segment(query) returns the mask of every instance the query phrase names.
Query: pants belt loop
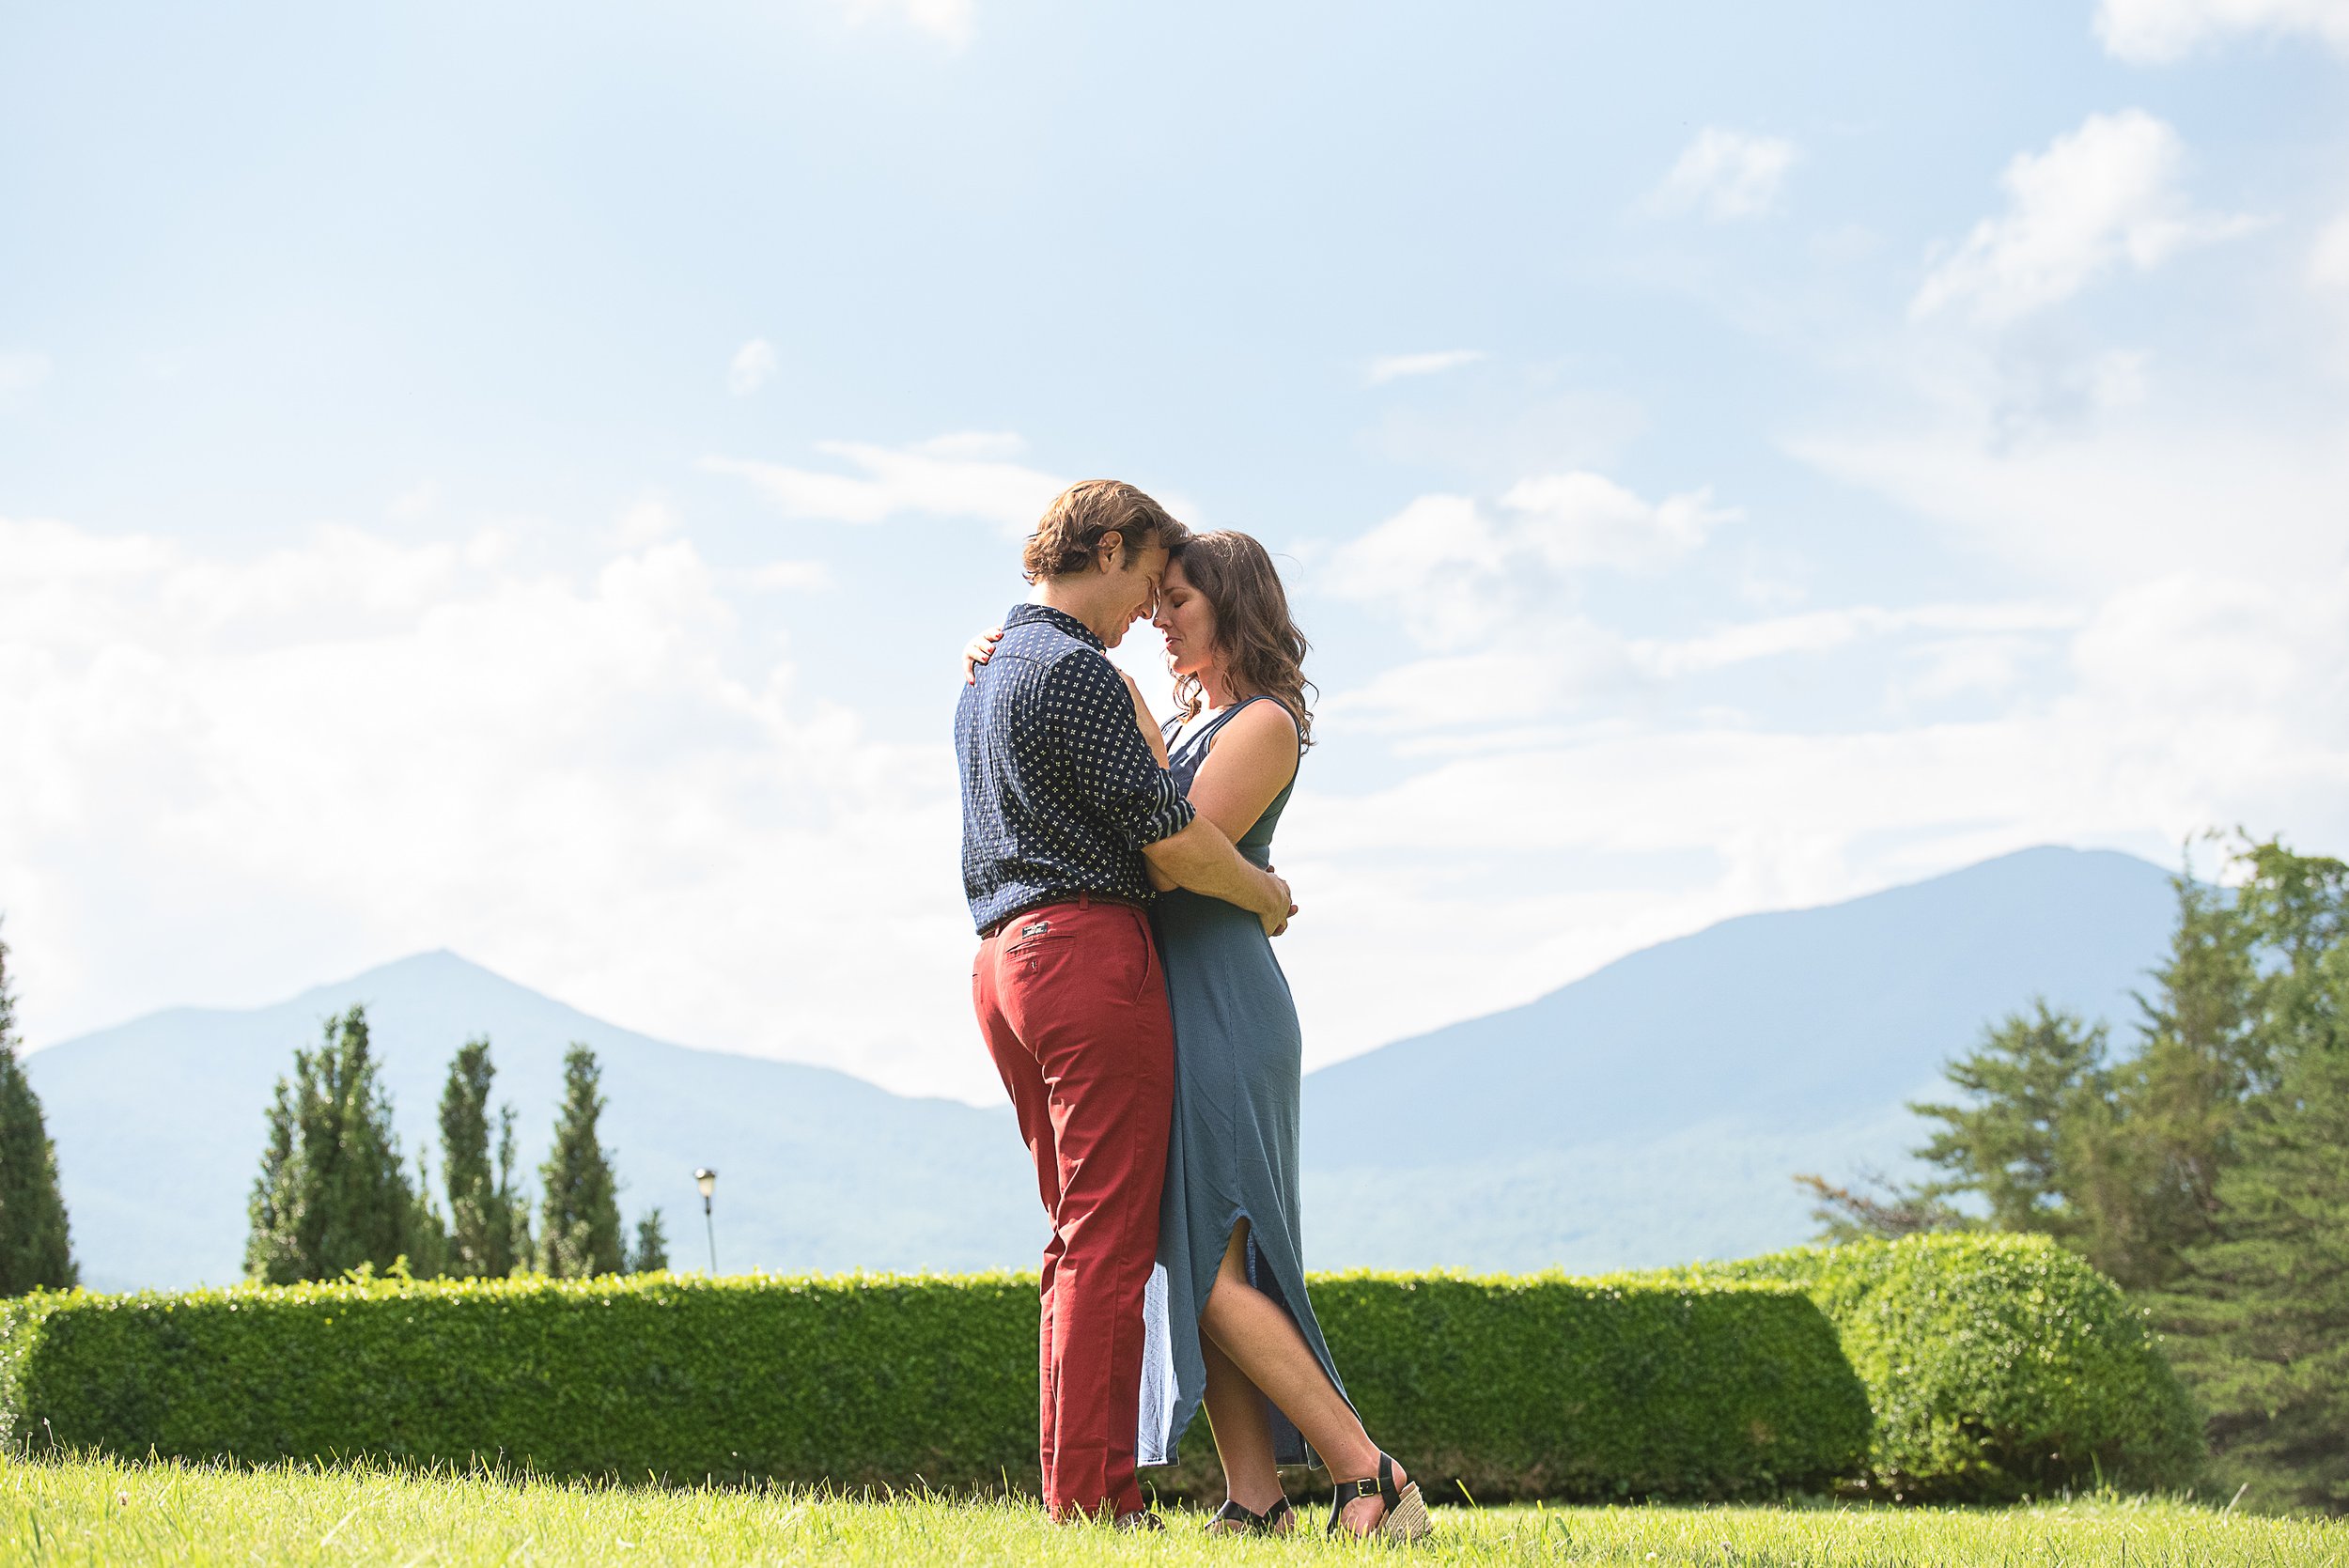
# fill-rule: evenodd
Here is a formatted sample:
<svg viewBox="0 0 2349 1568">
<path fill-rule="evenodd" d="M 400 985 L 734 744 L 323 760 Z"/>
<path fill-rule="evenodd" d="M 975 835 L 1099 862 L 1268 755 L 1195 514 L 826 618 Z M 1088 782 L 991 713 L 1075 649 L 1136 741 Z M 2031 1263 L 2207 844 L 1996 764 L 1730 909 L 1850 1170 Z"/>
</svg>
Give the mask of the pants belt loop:
<svg viewBox="0 0 2349 1568">
<path fill-rule="evenodd" d="M 1079 906 L 1081 909 L 1089 909 L 1091 901 L 1089 892 L 1080 892 Z"/>
</svg>

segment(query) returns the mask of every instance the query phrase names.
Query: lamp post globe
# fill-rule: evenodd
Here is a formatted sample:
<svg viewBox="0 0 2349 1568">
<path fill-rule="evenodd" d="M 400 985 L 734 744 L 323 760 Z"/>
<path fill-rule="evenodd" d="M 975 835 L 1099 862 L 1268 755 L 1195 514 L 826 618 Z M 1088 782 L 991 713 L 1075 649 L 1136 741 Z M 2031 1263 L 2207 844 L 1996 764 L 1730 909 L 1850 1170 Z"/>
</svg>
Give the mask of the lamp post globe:
<svg viewBox="0 0 2349 1568">
<path fill-rule="evenodd" d="M 708 1242 L 711 1276 L 715 1277 L 717 1270 L 714 1237 L 714 1219 L 712 1213 L 712 1201 L 717 1172 L 711 1168 L 696 1168 L 694 1178 L 697 1188 L 704 1201 L 706 1226 Z"/>
</svg>

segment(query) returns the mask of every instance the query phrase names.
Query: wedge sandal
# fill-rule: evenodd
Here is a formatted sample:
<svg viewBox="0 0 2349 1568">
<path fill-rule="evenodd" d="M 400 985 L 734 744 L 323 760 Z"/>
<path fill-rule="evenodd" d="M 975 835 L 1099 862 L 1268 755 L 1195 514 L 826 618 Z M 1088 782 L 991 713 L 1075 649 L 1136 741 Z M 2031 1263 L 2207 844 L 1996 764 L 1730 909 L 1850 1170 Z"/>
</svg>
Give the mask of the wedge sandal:
<svg viewBox="0 0 2349 1568">
<path fill-rule="evenodd" d="M 1260 1514 L 1229 1498 L 1208 1522 L 1209 1533 L 1260 1535 L 1276 1535 L 1280 1533 L 1282 1522 L 1293 1515 L 1294 1510 L 1285 1496 Z M 1225 1526 L 1230 1528 L 1217 1530 L 1216 1526 Z"/>
<path fill-rule="evenodd" d="M 1398 1491 L 1393 1481 L 1392 1458 L 1381 1452 L 1377 1477 L 1336 1483 L 1327 1534 L 1346 1534 L 1341 1516 L 1346 1506 L 1362 1498 L 1377 1497 L 1386 1504 L 1380 1521 L 1365 1538 L 1408 1544 L 1424 1540 L 1433 1535 L 1433 1525 L 1417 1483 L 1408 1483 Z"/>
</svg>

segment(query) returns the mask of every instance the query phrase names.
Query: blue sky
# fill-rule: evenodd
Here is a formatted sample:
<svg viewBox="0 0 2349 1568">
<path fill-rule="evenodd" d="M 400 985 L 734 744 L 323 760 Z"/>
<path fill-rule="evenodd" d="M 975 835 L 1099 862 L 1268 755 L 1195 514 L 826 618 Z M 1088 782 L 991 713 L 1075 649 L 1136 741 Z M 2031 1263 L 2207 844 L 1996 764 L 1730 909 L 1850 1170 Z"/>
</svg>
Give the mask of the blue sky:
<svg viewBox="0 0 2349 1568">
<path fill-rule="evenodd" d="M 2039 841 L 2116 846 L 2168 860 L 2196 829 L 2238 823 L 2341 853 L 2349 829 L 2349 7 L 2339 0 L 2083 0 L 2083 4 L 1078 8 L 984 0 L 810 0 L 692 8 L 0 8 L 0 903 L 35 1046 L 172 1001 L 243 1004 L 442 944 L 621 1022 L 692 1043 L 835 1063 L 903 1089 L 989 1096 L 965 1011 L 947 721 L 954 648 L 1019 596 L 1015 539 L 1061 481 L 1113 474 L 1278 551 L 1315 651 L 1324 722 L 1281 846 L 1306 910 L 1284 947 L 1315 1063 L 1537 994 L 1627 950 L 1736 912 L 1843 897 Z"/>
</svg>

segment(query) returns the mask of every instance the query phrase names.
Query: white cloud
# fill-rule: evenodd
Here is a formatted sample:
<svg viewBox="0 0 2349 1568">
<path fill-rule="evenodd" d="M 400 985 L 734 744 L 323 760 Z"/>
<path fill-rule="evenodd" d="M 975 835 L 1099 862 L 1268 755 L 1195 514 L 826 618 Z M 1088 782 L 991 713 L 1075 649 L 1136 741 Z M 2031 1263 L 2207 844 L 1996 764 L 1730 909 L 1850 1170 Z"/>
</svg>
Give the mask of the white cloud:
<svg viewBox="0 0 2349 1568">
<path fill-rule="evenodd" d="M 1490 628 L 1540 607 L 1554 607 L 1557 594 L 1570 590 L 1567 575 L 1584 569 L 1654 570 L 1696 548 L 1711 529 L 1736 513 L 1714 506 L 1708 490 L 1690 491 L 1652 505 L 1599 474 L 1581 471 L 1521 480 L 1489 507 L 1467 496 L 1423 495 L 1332 557 L 1324 581 L 1331 590 L 1359 601 L 1398 605 L 1412 634 L 1429 646 L 1458 647 Z"/>
<path fill-rule="evenodd" d="M 2307 273 L 2310 286 L 2323 292 L 2349 299 L 2349 213 L 2335 219 L 2323 229 L 2310 254 Z"/>
<path fill-rule="evenodd" d="M 613 554 L 578 576 L 531 567 L 492 550 L 339 529 L 259 556 L 216 554 L 152 536 L 98 534 L 54 521 L 0 520 L 0 877 L 35 1043 L 169 1003 L 258 1003 L 403 953 L 445 945 L 603 1016 L 700 1045 L 833 1063 L 918 1092 L 988 1093 L 957 968 L 970 945 L 953 874 L 957 809 L 946 747 L 885 745 L 799 681 L 742 624 L 758 586 L 807 581 L 802 564 L 754 570 L 738 585 L 675 536 Z"/>
<path fill-rule="evenodd" d="M 413 523 L 428 517 L 438 508 L 441 499 L 438 485 L 431 481 L 422 481 L 397 495 L 386 505 L 384 511 L 387 519 L 394 521 Z"/>
<path fill-rule="evenodd" d="M 1282 955 L 1308 1024 L 1309 1063 L 1529 998 L 1634 949 L 1746 910 L 1831 902 L 2042 842 L 2119 845 L 2162 859 L 2188 835 L 2216 824 L 2284 829 L 2320 847 L 2349 832 L 2349 712 L 2339 672 L 2349 667 L 2349 572 L 2265 580 L 2208 570 L 2156 578 L 2115 590 L 2085 613 L 2047 606 L 1964 606 L 1794 617 L 1671 650 L 1681 680 L 1714 661 L 1851 644 L 1843 667 L 1898 684 L 1908 675 L 1873 639 L 1902 629 L 2011 628 L 2054 655 L 2055 690 L 1968 722 L 1883 717 L 1832 725 L 1812 709 L 1789 724 L 1652 709 L 1647 694 L 1542 728 L 1559 646 L 1531 643 L 1426 665 L 1420 685 L 1430 706 L 1483 706 L 1485 722 L 1518 726 L 1507 744 L 1435 758 L 1395 783 L 1353 795 L 1324 789 L 1315 753 L 1283 822 L 1281 860 L 1306 907 Z M 1926 678 L 1997 686 L 2004 676 L 1978 649 Z M 1330 741 L 1361 737 L 1341 703 L 1331 704 Z M 1362 987 L 1361 975 L 1409 976 L 1410 984 Z"/>
<path fill-rule="evenodd" d="M 2349 428 L 2336 415 L 2152 405 L 2119 408 L 2092 425 L 2020 441 L 2003 441 L 1984 411 L 1961 408 L 1905 428 L 1813 435 L 1791 443 L 1794 453 L 1838 478 L 1883 495 L 1921 517 L 1947 525 L 1971 547 L 1989 549 L 2015 569 L 2093 591 L 2206 565 L 2221 548 L 2228 557 L 2259 561 L 2279 576 L 2333 569 L 2349 541 L 2341 497 L 2349 494 Z"/>
<path fill-rule="evenodd" d="M 852 24 L 877 17 L 892 18 L 950 45 L 959 48 L 970 43 L 975 35 L 975 0 L 832 0 Z"/>
<path fill-rule="evenodd" d="M 46 380 L 53 367 L 51 359 L 46 354 L 24 350 L 0 351 L 0 407 L 30 392 Z"/>
<path fill-rule="evenodd" d="M 2260 32 L 2315 36 L 2341 53 L 2349 54 L 2349 0 L 2101 0 L 2095 18 L 2096 34 L 2113 54 L 2131 61 L 2151 63 L 2176 60 L 2220 35 Z"/>
<path fill-rule="evenodd" d="M 1700 210 L 1716 221 L 1759 216 L 1776 205 L 1785 176 L 1798 157 L 1797 147 L 1789 140 L 1708 126 L 1699 132 L 1648 201 L 1652 209 L 1664 212 Z"/>
<path fill-rule="evenodd" d="M 622 551 L 633 551 L 657 543 L 678 533 L 683 527 L 682 515 L 663 498 L 655 494 L 646 494 L 624 509 L 618 517 L 614 536 Z"/>
<path fill-rule="evenodd" d="M 1484 725 L 1594 722 L 1627 696 L 1658 692 L 1722 671 L 1774 659 L 1831 654 L 1859 643 L 1921 635 L 1924 668 L 1903 687 L 1905 694 L 1927 698 L 1999 682 L 2015 658 L 2015 643 L 2077 628 L 2082 613 L 2063 605 L 2014 602 L 1927 605 L 1898 609 L 1859 606 L 1739 622 L 1685 637 L 1636 636 L 1603 626 L 1585 613 L 1555 612 L 1534 618 L 1480 621 L 1482 651 L 1441 653 L 1395 667 L 1325 704 L 1330 712 L 1415 751 L 1426 736 Z M 1453 752 L 1464 744 L 1455 733 L 1445 733 L 1431 749 Z"/>
<path fill-rule="evenodd" d="M 993 433 L 960 433 L 901 448 L 846 442 L 817 442 L 817 451 L 840 459 L 854 472 L 822 471 L 761 461 L 713 457 L 703 459 L 704 469 L 744 478 L 788 516 L 870 524 L 902 516 L 974 517 L 991 520 L 1016 538 L 1031 533 L 1045 507 L 1070 481 L 1006 460 L 1023 450 L 1018 437 Z"/>
<path fill-rule="evenodd" d="M 2138 109 L 2091 116 L 2076 131 L 2058 136 L 2043 153 L 2017 155 L 2001 177 L 2010 200 L 2006 213 L 1979 223 L 1957 252 L 1931 272 L 1912 303 L 1912 315 L 1924 317 L 1953 304 L 1968 304 L 1977 320 L 2002 324 L 2069 297 L 2095 279 L 2120 267 L 2147 271 L 2185 247 L 2229 238 L 2250 227 L 2250 219 L 2195 212 L 2176 189 L 2185 147 L 2170 125 Z"/>
<path fill-rule="evenodd" d="M 751 396 L 764 387 L 776 372 L 778 365 L 777 356 L 771 345 L 762 337 L 746 341 L 736 352 L 729 363 L 727 377 L 728 391 L 737 397 Z"/>
<path fill-rule="evenodd" d="M 1455 349 L 1421 353 L 1383 356 L 1372 360 L 1365 376 L 1369 385 L 1377 386 L 1401 379 L 1439 373 L 1482 361 L 1487 357 L 1483 350 Z"/>
<path fill-rule="evenodd" d="M 776 560 L 749 569 L 745 580 L 754 588 L 771 591 L 812 591 L 829 589 L 836 583 L 826 563 L 810 560 Z"/>
</svg>

